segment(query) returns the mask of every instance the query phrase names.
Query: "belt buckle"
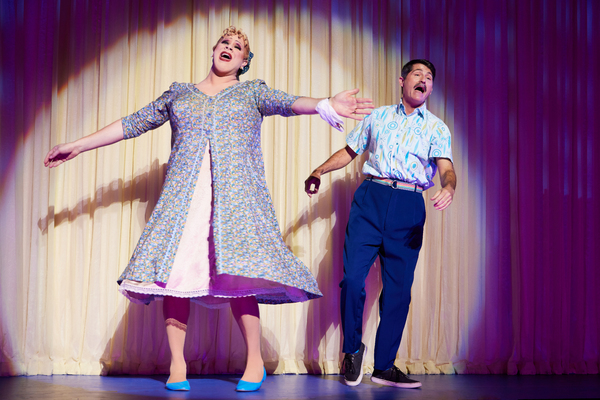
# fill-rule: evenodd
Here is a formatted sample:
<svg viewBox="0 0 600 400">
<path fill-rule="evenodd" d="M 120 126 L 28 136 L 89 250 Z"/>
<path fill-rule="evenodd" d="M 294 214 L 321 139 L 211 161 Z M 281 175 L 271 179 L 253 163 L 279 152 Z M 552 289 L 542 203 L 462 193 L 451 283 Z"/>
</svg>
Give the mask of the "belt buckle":
<svg viewBox="0 0 600 400">
<path fill-rule="evenodd" d="M 397 181 L 394 180 L 392 183 L 392 188 L 396 189 L 397 187 Z"/>
</svg>

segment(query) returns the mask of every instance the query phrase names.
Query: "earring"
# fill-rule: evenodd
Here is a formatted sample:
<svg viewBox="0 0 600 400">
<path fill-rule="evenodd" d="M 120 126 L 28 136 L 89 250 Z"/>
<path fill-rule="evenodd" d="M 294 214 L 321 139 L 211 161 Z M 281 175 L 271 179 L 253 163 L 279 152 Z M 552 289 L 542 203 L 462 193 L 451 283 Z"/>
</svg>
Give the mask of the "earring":
<svg viewBox="0 0 600 400">
<path fill-rule="evenodd" d="M 249 52 L 247 63 L 244 67 L 240 68 L 239 76 L 247 72 L 250 66 L 251 59 L 253 58 L 254 54 L 251 52 Z"/>
</svg>

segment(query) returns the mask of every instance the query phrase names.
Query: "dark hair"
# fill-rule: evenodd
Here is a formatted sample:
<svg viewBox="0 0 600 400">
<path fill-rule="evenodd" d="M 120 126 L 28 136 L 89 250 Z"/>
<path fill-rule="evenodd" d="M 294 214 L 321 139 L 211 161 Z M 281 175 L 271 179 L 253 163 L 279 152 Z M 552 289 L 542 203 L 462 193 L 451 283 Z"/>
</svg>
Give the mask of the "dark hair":
<svg viewBox="0 0 600 400">
<path fill-rule="evenodd" d="M 435 66 L 429 61 L 424 59 L 415 59 L 406 63 L 402 68 L 401 73 L 401 77 L 406 80 L 407 75 L 413 70 L 413 66 L 416 64 L 421 64 L 429 68 L 432 74 L 433 80 L 435 80 L 436 72 Z"/>
</svg>

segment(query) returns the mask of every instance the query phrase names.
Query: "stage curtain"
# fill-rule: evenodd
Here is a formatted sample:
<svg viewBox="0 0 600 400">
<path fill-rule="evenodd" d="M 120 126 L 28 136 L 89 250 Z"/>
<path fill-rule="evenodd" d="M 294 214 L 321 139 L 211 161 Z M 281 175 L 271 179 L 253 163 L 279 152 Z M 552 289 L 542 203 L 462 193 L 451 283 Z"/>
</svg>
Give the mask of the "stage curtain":
<svg viewBox="0 0 600 400">
<path fill-rule="evenodd" d="M 170 150 L 169 124 L 139 138 L 91 151 L 51 171 L 41 163 L 51 146 L 82 137 L 148 104 L 175 82 L 200 82 L 211 66 L 211 50 L 223 29 L 233 24 L 247 32 L 255 58 L 242 80 L 261 78 L 270 86 L 297 95 L 323 97 L 357 87 L 378 106 L 398 103 L 401 65 L 413 58 L 429 58 L 437 67 L 434 91 L 426 106 L 450 126 L 458 185 L 453 204 L 444 212 L 435 211 L 430 200 L 440 183 L 425 193 L 427 212 L 425 238 L 413 285 L 411 310 L 395 364 L 413 374 L 463 373 L 526 374 L 599 373 L 600 273 L 598 269 L 599 178 L 592 158 L 600 153 L 596 114 L 599 94 L 600 2 L 592 0 L 534 1 L 419 0 L 161 1 L 35 1 L 5 0 L 0 3 L 0 136 L 0 374 L 168 374 L 169 356 L 160 302 L 145 306 L 130 304 L 117 290 L 116 279 L 124 269 L 159 196 Z M 262 141 L 267 179 L 285 242 L 315 275 L 325 297 L 302 304 L 260 307 L 263 354 L 269 373 L 338 373 L 342 357 L 339 300 L 344 233 L 354 189 L 362 182 L 362 155 L 346 168 L 323 177 L 320 193 L 310 200 L 302 188 L 309 173 L 345 144 L 345 136 L 357 123 L 347 119 L 344 134 L 332 129 L 316 115 L 289 118 L 270 117 L 263 120 Z M 241 373 L 245 362 L 245 347 L 229 309 L 214 310 L 193 305 L 185 350 L 189 373 Z M 364 332 L 366 372 L 372 371 L 381 271 L 376 262 L 367 280 Z"/>
</svg>

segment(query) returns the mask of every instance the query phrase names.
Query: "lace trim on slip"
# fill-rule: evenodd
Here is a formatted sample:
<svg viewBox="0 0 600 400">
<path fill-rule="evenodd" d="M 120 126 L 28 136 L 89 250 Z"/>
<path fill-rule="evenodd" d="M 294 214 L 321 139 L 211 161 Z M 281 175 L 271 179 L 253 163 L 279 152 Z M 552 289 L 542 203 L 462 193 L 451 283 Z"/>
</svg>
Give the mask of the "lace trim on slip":
<svg viewBox="0 0 600 400">
<path fill-rule="evenodd" d="M 124 282 L 119 287 L 119 291 L 132 302 L 139 304 L 148 304 L 154 300 L 154 296 L 160 297 L 167 296 L 196 299 L 209 296 L 226 299 L 231 298 L 254 296 L 258 297 L 263 296 L 267 296 L 278 299 L 273 304 L 287 303 L 292 302 L 302 302 L 312 298 L 316 298 L 318 296 L 310 296 L 310 293 L 306 292 L 301 289 L 291 287 L 303 293 L 301 296 L 297 296 L 285 289 L 285 285 L 275 288 L 256 288 L 237 290 L 223 290 L 205 289 L 190 291 L 179 291 L 171 289 L 154 286 L 148 287 L 133 285 L 129 285 Z M 132 296 L 128 292 L 149 296 L 149 299 L 143 299 Z M 268 299 L 272 301 L 275 299 Z"/>
<path fill-rule="evenodd" d="M 173 326 L 185 332 L 187 331 L 187 325 L 173 318 L 170 318 L 165 320 L 165 326 Z"/>
<path fill-rule="evenodd" d="M 203 289 L 188 291 L 182 291 L 154 286 L 148 287 L 134 285 L 130 285 L 126 283 L 122 283 L 119 288 L 121 291 L 125 290 L 141 294 L 164 296 L 170 296 L 182 298 L 188 298 L 210 296 L 227 298 L 244 297 L 265 294 L 288 293 L 284 286 L 273 288 L 256 288 L 233 290 L 227 290 Z"/>
</svg>

